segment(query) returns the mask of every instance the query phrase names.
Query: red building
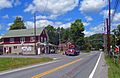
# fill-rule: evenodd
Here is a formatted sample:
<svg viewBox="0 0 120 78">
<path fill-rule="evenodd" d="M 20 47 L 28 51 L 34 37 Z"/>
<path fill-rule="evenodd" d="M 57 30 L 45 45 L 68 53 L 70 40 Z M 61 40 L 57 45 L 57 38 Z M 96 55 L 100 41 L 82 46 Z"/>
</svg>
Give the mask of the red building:
<svg viewBox="0 0 120 78">
<path fill-rule="evenodd" d="M 58 48 L 60 49 L 58 50 L 65 51 L 66 51 L 72 43 L 70 42 L 65 42 L 67 43 L 63 43 L 59 44 Z"/>
<path fill-rule="evenodd" d="M 49 52 L 48 48 L 49 50 L 49 45 L 48 47 L 47 43 L 49 39 L 48 35 L 46 31 L 46 29 L 41 27 L 42 28 L 37 28 L 36 31 L 36 35 L 35 37 L 34 30 L 35 29 L 26 29 L 14 30 L 10 30 L 3 36 L 2 37 L 2 42 L 1 42 L 3 46 L 3 54 L 36 54 L 47 53 Z"/>
</svg>

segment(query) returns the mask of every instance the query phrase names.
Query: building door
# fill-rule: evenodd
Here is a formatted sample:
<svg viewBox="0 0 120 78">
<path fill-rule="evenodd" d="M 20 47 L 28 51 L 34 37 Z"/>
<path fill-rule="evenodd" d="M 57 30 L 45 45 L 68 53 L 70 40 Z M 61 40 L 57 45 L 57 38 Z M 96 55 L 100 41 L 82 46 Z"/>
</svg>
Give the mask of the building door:
<svg viewBox="0 0 120 78">
<path fill-rule="evenodd" d="M 4 47 L 4 53 L 7 54 L 11 53 L 11 47 Z"/>
<path fill-rule="evenodd" d="M 4 46 L 4 52 L 6 55 L 6 48 Z"/>
<path fill-rule="evenodd" d="M 9 52 L 9 47 L 5 47 L 4 50 L 5 54 L 8 54 Z"/>
<path fill-rule="evenodd" d="M 9 47 L 9 53 L 11 53 L 11 47 Z"/>
</svg>

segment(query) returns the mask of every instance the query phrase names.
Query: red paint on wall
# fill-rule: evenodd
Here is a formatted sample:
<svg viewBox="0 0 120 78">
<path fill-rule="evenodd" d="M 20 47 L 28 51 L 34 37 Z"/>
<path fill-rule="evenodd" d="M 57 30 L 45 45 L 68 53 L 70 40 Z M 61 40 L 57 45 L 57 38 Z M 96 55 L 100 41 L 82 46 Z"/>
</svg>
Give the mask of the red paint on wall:
<svg viewBox="0 0 120 78">
<path fill-rule="evenodd" d="M 3 38 L 3 44 L 21 44 L 20 38 L 22 37 L 14 37 L 14 42 L 10 42 L 10 38 Z M 47 41 L 48 40 L 47 35 L 45 32 L 45 30 L 43 30 L 43 32 L 38 36 L 36 36 L 36 42 L 40 41 L 41 43 L 41 36 L 43 39 L 43 43 L 45 40 L 44 39 L 45 37 Z M 30 38 L 35 36 L 30 36 L 28 37 L 29 36 L 25 37 L 25 42 L 23 43 L 35 43 L 31 41 Z"/>
</svg>

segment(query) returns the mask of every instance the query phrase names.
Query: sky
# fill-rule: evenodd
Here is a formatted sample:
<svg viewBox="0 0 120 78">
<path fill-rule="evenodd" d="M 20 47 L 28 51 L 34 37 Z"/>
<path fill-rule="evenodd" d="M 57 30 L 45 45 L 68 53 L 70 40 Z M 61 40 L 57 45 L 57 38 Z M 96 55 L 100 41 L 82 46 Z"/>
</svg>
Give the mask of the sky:
<svg viewBox="0 0 120 78">
<path fill-rule="evenodd" d="M 58 27 L 62 27 L 66 28 L 70 27 L 71 23 L 72 23 L 77 19 L 81 19 L 81 20 L 84 25 L 85 29 L 84 34 L 85 32 L 85 36 L 89 36 L 98 33 L 103 33 L 104 23 L 103 23 L 106 17 L 107 19 L 108 15 L 108 0 L 0 0 L 0 35 L 4 35 L 9 30 L 10 26 L 13 22 L 15 20 L 16 16 L 20 16 L 24 21 L 26 27 L 29 28 L 33 28 L 34 26 L 34 21 L 33 16 L 34 18 L 34 13 L 36 13 L 37 25 L 37 27 L 41 27 L 49 25 L 51 25 L 57 28 Z M 112 23 L 111 28 L 112 29 L 116 28 L 117 25 L 120 24 L 120 10 L 119 6 L 115 15 Z M 111 13 L 113 13 L 114 12 L 114 8 L 115 2 L 117 0 L 111 0 Z"/>
</svg>

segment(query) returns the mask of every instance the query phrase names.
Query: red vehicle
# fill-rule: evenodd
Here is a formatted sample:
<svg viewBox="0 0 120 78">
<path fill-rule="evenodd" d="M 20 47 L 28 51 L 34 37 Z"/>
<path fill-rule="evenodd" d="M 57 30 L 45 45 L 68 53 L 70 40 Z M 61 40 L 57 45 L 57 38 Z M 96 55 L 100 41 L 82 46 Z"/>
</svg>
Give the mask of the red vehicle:
<svg viewBox="0 0 120 78">
<path fill-rule="evenodd" d="M 66 55 L 79 55 L 80 51 L 76 49 L 75 45 L 69 45 L 69 47 L 65 52 Z"/>
</svg>

